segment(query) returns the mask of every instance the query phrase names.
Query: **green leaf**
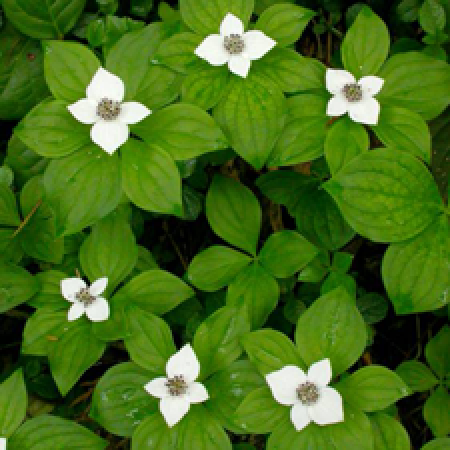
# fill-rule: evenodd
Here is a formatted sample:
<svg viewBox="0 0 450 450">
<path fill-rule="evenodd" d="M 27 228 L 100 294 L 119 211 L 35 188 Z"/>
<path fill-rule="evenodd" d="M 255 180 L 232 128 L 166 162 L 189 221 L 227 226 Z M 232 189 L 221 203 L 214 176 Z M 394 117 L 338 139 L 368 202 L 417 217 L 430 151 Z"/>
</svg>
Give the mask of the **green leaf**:
<svg viewBox="0 0 450 450">
<path fill-rule="evenodd" d="M 153 0 L 132 0 L 131 3 L 131 14 L 142 18 L 145 19 L 146 17 L 150 12 L 153 7 Z"/>
<path fill-rule="evenodd" d="M 444 30 L 446 22 L 446 14 L 444 9 L 441 5 L 438 0 L 425 0 L 420 9 L 419 14 L 419 21 L 420 25 L 425 32 L 435 35 L 440 31 Z"/>
<path fill-rule="evenodd" d="M 52 449 L 77 450 L 83 448 L 91 450 L 105 450 L 109 443 L 88 429 L 79 425 L 73 421 L 66 420 L 58 417 L 46 415 L 41 415 L 25 422 L 8 442 L 8 450 L 45 450 Z"/>
<path fill-rule="evenodd" d="M 436 117 L 445 109 L 450 102 L 450 92 L 448 88 L 450 81 L 450 69 L 448 64 L 427 56 L 423 53 L 410 51 L 393 55 L 386 63 L 380 71 L 378 75 L 386 81 L 377 97 L 381 105 L 381 110 L 386 105 L 406 108 L 418 113 L 426 120 Z M 425 72 L 422 67 L 428 67 Z"/>
<path fill-rule="evenodd" d="M 270 436 L 267 445 L 267 450 L 284 450 L 288 448 L 292 448 L 318 450 L 339 450 L 356 448 L 359 450 L 374 450 L 374 448 L 371 425 L 366 415 L 360 411 L 353 409 L 350 405 L 344 404 L 344 413 L 345 421 L 332 426 L 322 427 L 315 424 L 310 424 L 300 432 L 297 432 L 289 419 L 285 419 Z"/>
<path fill-rule="evenodd" d="M 370 420 L 374 439 L 374 450 L 410 450 L 411 444 L 409 436 L 407 432 L 400 422 L 394 418 L 384 413 L 377 413 L 370 416 Z"/>
<path fill-rule="evenodd" d="M 433 440 L 429 442 L 424 446 L 423 446 L 421 450 L 446 450 L 450 444 L 450 438 L 439 438 Z"/>
<path fill-rule="evenodd" d="M 5 381 L 0 384 L 0 434 L 2 437 L 9 438 L 16 430 L 24 419 L 25 419 L 27 406 L 27 393 L 23 376 L 22 369 L 18 369 Z"/>
<path fill-rule="evenodd" d="M 83 45 L 73 42 L 51 41 L 46 41 L 44 45 L 45 54 L 44 63 L 45 78 L 51 92 L 56 99 L 71 103 L 75 102 L 86 97 L 86 89 L 96 72 L 100 66 L 100 62 L 93 52 Z"/>
<path fill-rule="evenodd" d="M 311 19 L 317 14 L 315 12 L 303 7 L 286 3 L 274 5 L 266 9 L 260 16 L 254 28 L 263 32 L 276 41 L 278 46 L 285 47 L 294 43 L 298 40 Z"/>
<path fill-rule="evenodd" d="M 18 264 L 21 260 L 23 256 L 23 250 L 22 250 L 18 236 L 13 237 L 14 230 L 10 228 L 0 228 L 0 262 Z"/>
<path fill-rule="evenodd" d="M 53 345 L 53 342 L 59 340 L 64 332 L 63 328 L 67 323 L 67 311 L 56 311 L 44 308 L 37 311 L 27 320 L 24 330 L 21 351 L 23 354 L 27 354 L 39 356 L 45 356 L 49 353 L 50 349 Z"/>
<path fill-rule="evenodd" d="M 8 143 L 7 154 L 4 162 L 13 170 L 15 186 L 22 187 L 32 176 L 42 174 L 49 162 L 48 160 L 41 157 L 26 146 L 14 133 Z"/>
<path fill-rule="evenodd" d="M 385 297 L 375 292 L 369 292 L 357 298 L 356 303 L 357 307 L 365 321 L 368 325 L 372 325 L 379 322 L 385 318 L 388 312 L 388 302 Z"/>
<path fill-rule="evenodd" d="M 450 261 L 450 240 L 448 220 L 445 216 L 441 216 L 417 236 L 407 241 L 392 244 L 385 253 L 382 263 L 382 275 L 384 284 L 397 314 L 407 314 L 428 311 L 437 309 L 448 303 L 447 297 L 449 288 L 448 279 L 448 269 Z"/>
<path fill-rule="evenodd" d="M 158 401 L 144 390 L 144 386 L 157 375 L 142 369 L 132 362 L 126 362 L 115 365 L 104 374 L 97 384 L 94 391 L 89 416 L 109 432 L 124 437 L 131 437 L 134 430 L 146 417 L 158 411 Z"/>
<path fill-rule="evenodd" d="M 418 114 L 410 110 L 393 106 L 387 106 L 381 108 L 378 124 L 372 127 L 373 131 L 386 147 L 392 147 L 405 152 L 410 153 L 420 158 L 429 164 L 431 157 L 431 137 L 429 128 L 423 118 Z"/>
<path fill-rule="evenodd" d="M 221 100 L 214 110 L 214 117 L 226 135 L 232 147 L 240 156 L 257 170 L 261 169 L 266 162 L 284 125 L 286 104 L 283 94 L 277 85 L 263 77 L 253 74 L 251 70 L 247 78 L 233 77 L 230 81 L 228 87 Z"/>
<path fill-rule="evenodd" d="M 336 174 L 341 169 L 349 162 L 357 156 L 369 150 L 369 136 L 365 129 L 361 124 L 354 122 L 346 116 L 344 116 L 332 125 L 326 135 L 326 138 L 324 143 L 325 155 L 328 166 L 332 175 Z"/>
<path fill-rule="evenodd" d="M 61 39 L 69 30 L 73 28 L 82 12 L 87 0 L 47 0 L 43 3 L 31 3 L 27 0 L 2 0 L 2 4 L 5 15 L 12 23 L 17 28 L 26 35 L 39 39 L 51 39 L 56 38 Z"/>
<path fill-rule="evenodd" d="M 226 148 L 228 145 L 222 132 L 214 121 L 207 113 L 196 106 L 182 103 L 178 103 L 167 107 L 152 114 L 135 126 L 133 127 L 133 131 L 147 143 L 158 145 L 176 160 L 187 160 L 211 152 Z"/>
<path fill-rule="evenodd" d="M 145 86 L 148 86 L 146 77 L 150 64 L 157 49 L 161 42 L 169 36 L 171 31 L 169 26 L 161 22 L 155 22 L 139 30 L 124 34 L 107 54 L 105 65 L 106 69 L 119 77 L 125 83 L 125 101 L 135 100 L 140 101 L 138 94 L 142 88 L 145 92 Z M 149 95 L 144 95 L 143 98 L 147 99 Z M 145 105 L 151 109 L 151 105 Z"/>
<path fill-rule="evenodd" d="M 280 424 L 289 417 L 289 408 L 279 404 L 275 400 L 268 386 L 264 386 L 256 389 L 249 393 L 235 411 L 233 415 L 233 419 L 247 434 L 267 434 L 277 429 Z"/>
<path fill-rule="evenodd" d="M 175 450 L 178 432 L 178 427 L 174 428 L 169 428 L 165 422 L 160 412 L 159 411 L 150 415 L 141 422 L 133 433 L 132 444 L 132 450 Z"/>
<path fill-rule="evenodd" d="M 50 270 L 37 273 L 35 276 L 40 287 L 39 291 L 36 294 L 28 303 L 32 307 L 37 309 L 41 308 L 50 309 L 55 311 L 63 309 L 67 309 L 69 305 L 62 295 L 60 286 L 61 280 L 68 278 L 67 274 L 56 270 Z"/>
<path fill-rule="evenodd" d="M 314 259 L 318 253 L 318 249 L 296 231 L 284 230 L 272 234 L 266 241 L 258 257 L 262 265 L 274 276 L 278 278 L 287 278 L 293 275 L 304 267 Z"/>
<path fill-rule="evenodd" d="M 166 151 L 155 145 L 151 145 L 135 139 L 129 139 L 123 146 L 121 150 L 122 158 L 122 171 L 123 189 L 130 200 L 139 207 L 148 211 L 170 214 L 180 216 L 182 211 L 181 200 L 181 180 L 179 172 L 172 158 Z"/>
<path fill-rule="evenodd" d="M 269 167 L 293 165 L 304 162 L 308 162 L 322 156 L 324 152 L 324 145 L 326 134 L 326 127 L 329 119 L 325 114 L 327 98 L 322 92 L 302 94 L 289 98 L 287 104 L 289 112 L 288 116 L 288 120 L 277 141 L 275 147 L 270 155 L 268 163 Z"/>
<path fill-rule="evenodd" d="M 303 91 L 315 90 L 315 89 L 324 91 L 325 67 L 320 61 L 310 58 L 304 57 L 294 50 L 289 48 L 276 47 L 259 60 L 253 61 L 251 69 L 252 73 L 257 74 L 271 80 L 273 83 L 277 84 L 283 92 L 292 93 Z"/>
<path fill-rule="evenodd" d="M 448 325 L 444 325 L 441 329 L 428 343 L 425 348 L 425 356 L 432 370 L 441 378 L 442 378 L 450 374 L 450 360 L 448 357 L 448 350 L 450 347 L 450 328 Z"/>
<path fill-rule="evenodd" d="M 258 329 L 264 324 L 277 305 L 280 293 L 280 289 L 276 280 L 262 267 L 257 263 L 252 263 L 241 271 L 228 287 L 226 301 L 229 306 L 240 306 L 245 305 L 248 312 L 251 329 Z"/>
<path fill-rule="evenodd" d="M 427 424 L 431 429 L 434 436 L 439 437 L 446 437 L 450 432 L 450 395 L 444 387 L 440 386 L 431 394 L 424 406 L 423 413 L 424 418 Z"/>
<path fill-rule="evenodd" d="M 37 280 L 26 270 L 20 267 L 7 263 L 0 263 L 0 313 L 7 311 L 27 301 L 38 291 L 39 287 Z"/>
<path fill-rule="evenodd" d="M 116 295 L 122 297 L 125 303 L 131 303 L 137 306 L 142 310 L 157 315 L 163 315 L 175 308 L 181 303 L 194 295 L 194 291 L 190 287 L 177 277 L 168 272 L 158 269 L 151 269 L 143 272 L 132 279 L 124 286 L 120 290 Z"/>
<path fill-rule="evenodd" d="M 8 226 L 19 226 L 21 222 L 17 209 L 16 199 L 10 187 L 3 183 L 0 183 L 0 224 Z"/>
<path fill-rule="evenodd" d="M 391 242 L 402 241 L 418 234 L 423 230 L 434 220 L 442 208 L 442 204 L 437 187 L 430 173 L 416 158 L 408 154 L 389 148 L 372 151 L 356 157 L 329 181 L 323 184 L 323 188 L 333 197 L 346 220 L 358 233 L 376 242 Z"/>
<path fill-rule="evenodd" d="M 41 175 L 32 178 L 27 182 L 22 191 L 20 197 L 21 208 L 23 217 L 31 216 L 27 223 L 22 229 L 19 234 L 20 242 L 23 249 L 26 254 L 36 259 L 51 263 L 58 264 L 62 262 L 64 251 L 64 238 L 56 238 L 56 234 L 54 216 L 52 211 L 46 202 L 43 202 L 44 194 L 44 188 Z"/>
<path fill-rule="evenodd" d="M 304 363 L 300 357 L 299 353 L 291 340 L 284 333 L 270 329 L 263 329 L 249 333 L 244 336 L 241 341 L 250 361 L 254 363 L 263 376 L 274 371 L 278 370 L 287 365 L 295 365 L 304 368 Z"/>
<path fill-rule="evenodd" d="M 120 170 L 118 154 L 108 155 L 95 145 L 91 143 L 80 151 L 66 157 L 51 161 L 44 175 L 44 184 L 47 200 L 56 215 L 56 229 L 57 235 L 69 235 L 80 231 L 86 227 L 91 225 L 107 215 L 117 207 L 121 194 Z"/>
<path fill-rule="evenodd" d="M 344 273 L 339 272 L 331 271 L 327 278 L 322 284 L 320 288 L 320 294 L 323 295 L 327 293 L 332 291 L 340 286 L 347 291 L 351 298 L 355 299 L 356 297 L 357 286 L 355 281 L 353 277 Z"/>
<path fill-rule="evenodd" d="M 227 429 L 238 434 L 247 432 L 238 423 L 234 418 L 234 414 L 236 410 L 246 396 L 255 389 L 260 387 L 265 386 L 265 381 L 257 371 L 254 365 L 247 360 L 242 359 L 232 363 L 224 369 L 216 373 L 209 378 L 204 383 L 210 398 L 204 405 L 221 423 Z"/>
<path fill-rule="evenodd" d="M 206 215 L 209 223 L 214 232 L 227 242 L 253 255 L 257 254 L 256 253 L 261 224 L 261 208 L 258 201 L 252 192 L 246 187 L 240 183 L 230 178 L 219 175 L 215 175 L 211 184 L 206 199 Z"/>
<path fill-rule="evenodd" d="M 246 27 L 250 19 L 254 6 L 254 0 L 218 0 L 212 3 L 208 0 L 180 0 L 179 5 L 182 18 L 186 25 L 199 35 L 204 36 L 212 34 L 219 34 L 220 25 L 227 13 L 231 13 L 241 19 Z"/>
<path fill-rule="evenodd" d="M 136 240 L 130 227 L 126 220 L 117 213 L 113 213 L 103 219 L 94 226 L 89 237 L 85 240 L 80 248 L 79 256 L 82 269 L 91 282 L 103 277 L 108 277 L 107 295 L 114 291 L 115 287 L 127 277 L 131 272 L 136 264 L 138 255 L 138 249 L 136 244 Z"/>
<path fill-rule="evenodd" d="M 207 411 L 204 406 L 200 405 L 192 405 L 189 412 L 181 423 L 178 431 L 177 444 L 176 448 L 186 450 L 232 450 L 230 439 L 216 418 Z"/>
<path fill-rule="evenodd" d="M 317 184 L 312 184 L 297 193 L 297 202 L 292 209 L 288 208 L 290 213 L 295 218 L 298 231 L 317 247 L 332 251 L 336 250 L 342 247 L 354 237 L 354 231 L 347 223 L 330 195 Z"/>
<path fill-rule="evenodd" d="M 229 77 L 229 72 L 227 67 L 219 66 L 220 67 L 212 66 L 203 61 L 198 61 L 197 65 L 193 68 L 185 78 L 182 85 L 182 102 L 190 103 L 199 107 L 204 110 L 208 110 L 216 106 L 222 97 L 228 83 Z"/>
<path fill-rule="evenodd" d="M 341 394 L 345 401 L 362 411 L 371 412 L 382 410 L 393 404 L 402 398 L 410 394 L 408 387 L 400 377 L 394 372 L 382 366 L 370 365 L 355 372 L 338 383 L 336 388 Z"/>
<path fill-rule="evenodd" d="M 127 310 L 127 319 L 129 326 L 130 335 L 124 339 L 125 346 L 130 355 L 131 359 L 138 365 L 159 375 L 164 374 L 167 360 L 177 351 L 173 340 L 172 333 L 166 322 L 162 319 L 137 307 L 129 307 Z"/>
<path fill-rule="evenodd" d="M 251 261 L 250 257 L 230 248 L 222 246 L 212 246 L 196 255 L 190 264 L 187 273 L 187 279 L 196 287 L 204 291 L 213 292 L 218 290 L 230 284 L 235 278 Z"/>
<path fill-rule="evenodd" d="M 106 344 L 100 340 L 93 334 L 91 324 L 83 317 L 69 326 L 67 321 L 66 326 L 59 328 L 60 335 L 57 340 L 51 340 L 48 346 L 48 356 L 52 375 L 61 394 L 65 396 L 72 388 L 81 377 L 86 370 L 99 360 L 106 348 Z"/>
<path fill-rule="evenodd" d="M 182 80 L 182 75 L 181 75 L 166 67 L 154 64 L 150 64 L 146 73 L 137 91 L 136 98 L 139 102 L 144 104 L 152 110 L 159 109 L 179 98 Z"/>
<path fill-rule="evenodd" d="M 4 49 L 0 54 L 0 118 L 8 120 L 21 118 L 33 107 L 43 99 L 49 95 L 48 89 L 45 82 L 43 67 L 43 53 L 39 41 L 29 39 L 21 34 L 8 22 L 1 28 L 0 37 L 0 48 Z"/>
<path fill-rule="evenodd" d="M 198 327 L 193 339 L 193 346 L 195 353 L 199 360 L 201 369 L 200 379 L 205 379 L 210 375 L 225 368 L 242 355 L 243 349 L 240 343 L 240 338 L 251 330 L 245 307 L 240 309 L 228 306 L 224 306 L 210 316 Z"/>
<path fill-rule="evenodd" d="M 317 299 L 300 317 L 297 326 L 295 337 L 297 347 L 301 357 L 308 366 L 317 361 L 326 358 L 330 359 L 334 377 L 345 371 L 357 361 L 365 348 L 367 337 L 366 326 L 356 306 L 354 301 L 343 287 L 339 287 Z"/>
<path fill-rule="evenodd" d="M 356 79 L 369 75 L 376 75 L 378 71 L 388 56 L 390 41 L 389 32 L 385 24 L 368 6 L 364 6 L 359 13 L 356 19 L 346 34 L 341 46 L 341 54 L 344 68 L 352 73 Z"/>
<path fill-rule="evenodd" d="M 182 33 L 177 33 L 163 41 L 159 47 L 155 56 L 156 61 L 178 72 L 186 73 L 194 61 L 199 63 L 199 58 L 194 54 L 195 50 L 202 41 L 202 39 L 199 35 L 189 32 L 180 32 Z M 224 71 L 222 72 L 226 73 L 229 71 Z"/>
<path fill-rule="evenodd" d="M 423 392 L 428 391 L 434 387 L 439 382 L 436 377 L 426 365 L 418 361 L 404 361 L 396 368 L 396 372 L 405 382 L 413 392 Z"/>
<path fill-rule="evenodd" d="M 15 129 L 15 135 L 27 146 L 36 153 L 44 157 L 53 158 L 62 157 L 70 154 L 80 149 L 91 141 L 88 127 L 74 119 L 67 109 L 67 103 L 61 100 L 57 100 L 47 99 L 40 103 L 28 113 Z"/>
</svg>

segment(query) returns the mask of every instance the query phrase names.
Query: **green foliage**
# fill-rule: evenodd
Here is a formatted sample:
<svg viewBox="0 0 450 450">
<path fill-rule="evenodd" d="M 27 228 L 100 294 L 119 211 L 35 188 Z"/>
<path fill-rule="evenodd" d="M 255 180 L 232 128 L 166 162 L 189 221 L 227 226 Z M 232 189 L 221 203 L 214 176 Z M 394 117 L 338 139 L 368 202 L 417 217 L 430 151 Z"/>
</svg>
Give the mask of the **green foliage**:
<svg viewBox="0 0 450 450">
<path fill-rule="evenodd" d="M 375 450 L 447 450 L 450 427 L 449 290 L 450 244 L 448 200 L 450 140 L 449 2 L 442 0 L 398 0 L 395 4 L 333 0 L 180 0 L 172 3 L 159 0 L 0 0 L 0 448 L 19 450 L 61 450 L 121 448 L 136 450 Z M 363 98 L 352 103 L 333 83 L 329 67 L 350 72 L 361 85 Z M 304 404 L 299 394 L 301 370 L 309 381 L 320 385 L 318 403 Z M 117 101 L 119 78 L 125 91 L 110 119 L 98 111 L 100 100 Z M 243 21 L 243 34 L 224 29 L 220 26 L 228 13 Z M 109 73 L 95 94 L 87 96 L 87 88 L 100 67 Z M 360 78 L 377 75 L 383 82 L 379 93 L 373 95 Z M 329 116 L 331 96 L 342 99 L 342 116 Z M 291 400 L 282 401 L 273 381 L 281 369 L 286 376 L 278 385 Z M 209 58 L 197 56 L 199 45 L 209 50 Z M 239 65 L 250 70 L 246 76 L 236 74 Z M 108 278 L 102 293 L 96 281 Z M 100 146 L 101 137 L 118 145 Z M 235 53 L 228 51 L 230 38 L 234 39 Z M 174 425 L 168 418 L 185 413 Z M 316 370 L 330 364 L 331 374 Z M 370 111 L 376 120 L 362 119 Z M 300 408 L 304 427 L 299 427 Z"/>
</svg>

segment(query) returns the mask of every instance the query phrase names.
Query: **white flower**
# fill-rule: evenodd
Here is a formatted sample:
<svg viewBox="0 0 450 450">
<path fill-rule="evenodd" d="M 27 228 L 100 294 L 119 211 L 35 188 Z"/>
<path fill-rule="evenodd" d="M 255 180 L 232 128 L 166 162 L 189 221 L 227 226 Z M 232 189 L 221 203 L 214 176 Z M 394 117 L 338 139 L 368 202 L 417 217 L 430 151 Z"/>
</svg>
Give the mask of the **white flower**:
<svg viewBox="0 0 450 450">
<path fill-rule="evenodd" d="M 108 281 L 107 277 L 96 280 L 89 288 L 81 278 L 69 278 L 61 281 L 61 292 L 63 297 L 68 301 L 72 303 L 68 313 L 68 320 L 73 321 L 78 319 L 85 313 L 90 320 L 94 322 L 100 322 L 108 319 L 110 311 L 108 301 L 100 295 L 105 291 Z"/>
<path fill-rule="evenodd" d="M 332 388 L 327 386 L 330 382 L 332 377 L 331 366 L 329 359 L 324 359 L 311 365 L 306 375 L 299 367 L 288 365 L 279 370 L 266 375 L 266 380 L 269 386 L 273 396 L 277 402 L 283 405 L 292 406 L 290 414 L 291 420 L 296 430 L 299 431 L 306 427 L 311 421 L 319 425 L 327 425 L 344 421 L 343 414 L 342 398 L 338 391 Z"/>
<path fill-rule="evenodd" d="M 0 437 L 0 450 L 6 450 L 6 445 L 7 441 L 6 438 Z"/>
<path fill-rule="evenodd" d="M 327 69 L 326 74 L 326 88 L 333 96 L 329 101 L 327 107 L 327 116 L 340 116 L 348 112 L 350 118 L 355 122 L 370 125 L 377 125 L 380 110 L 380 106 L 377 100 L 373 96 L 379 93 L 385 81 L 377 76 L 367 76 L 363 77 L 357 82 L 352 74 L 345 70 Z"/>
<path fill-rule="evenodd" d="M 170 357 L 166 365 L 166 369 L 167 377 L 162 377 L 154 379 L 145 385 L 145 390 L 151 395 L 161 399 L 159 404 L 160 410 L 168 426 L 172 427 L 178 423 L 188 412 L 191 404 L 201 403 L 208 400 L 209 396 L 207 391 L 203 384 L 195 381 L 198 377 L 200 372 L 200 364 L 190 344 L 186 344 L 182 349 Z"/>
<path fill-rule="evenodd" d="M 195 54 L 209 63 L 214 66 L 220 66 L 228 63 L 228 67 L 231 72 L 241 77 L 245 78 L 249 72 L 252 60 L 256 60 L 261 58 L 275 46 L 276 42 L 262 32 L 257 30 L 251 30 L 244 33 L 244 24 L 239 18 L 228 12 L 220 26 L 220 34 L 214 34 L 207 36 L 195 50 Z"/>
<path fill-rule="evenodd" d="M 141 121 L 148 116 L 151 112 L 147 107 L 140 103 L 136 102 L 123 102 L 125 91 L 125 86 L 121 79 L 115 75 L 102 68 L 99 68 L 90 83 L 86 90 L 86 98 L 78 101 L 68 106 L 69 111 L 80 123 L 92 125 L 91 132 L 91 140 L 98 145 L 109 154 L 113 154 L 118 148 L 126 142 L 129 136 L 129 124 L 135 124 Z"/>
</svg>

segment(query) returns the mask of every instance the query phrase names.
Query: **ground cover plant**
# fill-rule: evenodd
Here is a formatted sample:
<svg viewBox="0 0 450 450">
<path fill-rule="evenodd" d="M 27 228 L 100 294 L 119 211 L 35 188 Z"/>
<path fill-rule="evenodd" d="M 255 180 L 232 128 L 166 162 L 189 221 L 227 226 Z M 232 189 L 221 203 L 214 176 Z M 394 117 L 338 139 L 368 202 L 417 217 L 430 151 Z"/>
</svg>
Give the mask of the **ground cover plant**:
<svg viewBox="0 0 450 450">
<path fill-rule="evenodd" d="M 450 3 L 446 0 L 347 1 L 343 0 L 50 0 L 0 0 L 0 450 L 349 450 L 450 450 L 450 210 L 448 205 L 450 162 Z"/>
</svg>

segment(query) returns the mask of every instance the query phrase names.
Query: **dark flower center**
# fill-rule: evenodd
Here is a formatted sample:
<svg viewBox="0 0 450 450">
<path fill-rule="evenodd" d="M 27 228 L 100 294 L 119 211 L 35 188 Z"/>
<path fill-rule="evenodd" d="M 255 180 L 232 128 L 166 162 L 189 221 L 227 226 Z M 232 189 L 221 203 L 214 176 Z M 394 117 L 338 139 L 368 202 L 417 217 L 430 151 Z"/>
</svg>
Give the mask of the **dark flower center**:
<svg viewBox="0 0 450 450">
<path fill-rule="evenodd" d="M 360 101 L 362 98 L 362 89 L 360 85 L 356 83 L 349 83 L 351 84 L 346 84 L 343 89 L 343 93 L 345 97 L 349 102 L 353 102 Z"/>
<path fill-rule="evenodd" d="M 97 116 L 98 116 L 107 121 L 113 120 L 117 118 L 121 111 L 121 106 L 120 102 L 104 98 L 98 103 L 97 110 Z"/>
<path fill-rule="evenodd" d="M 228 53 L 232 55 L 237 55 L 242 53 L 244 49 L 245 45 L 244 41 L 240 35 L 236 34 L 232 34 L 224 38 L 224 46 Z"/>
<path fill-rule="evenodd" d="M 298 387 L 296 391 L 297 397 L 301 402 L 304 406 L 310 406 L 316 403 L 319 398 L 319 391 L 318 387 L 314 384 L 310 382 L 305 382 Z"/>
<path fill-rule="evenodd" d="M 169 392 L 171 396 L 180 396 L 186 393 L 187 389 L 187 384 L 184 379 L 185 378 L 181 375 L 177 375 L 172 378 L 168 379 L 168 380 L 165 385 L 168 389 Z"/>
<path fill-rule="evenodd" d="M 82 288 L 75 296 L 78 301 L 84 304 L 85 308 L 86 307 L 90 305 L 94 302 L 96 298 L 90 294 L 89 289 L 87 288 Z"/>
</svg>

